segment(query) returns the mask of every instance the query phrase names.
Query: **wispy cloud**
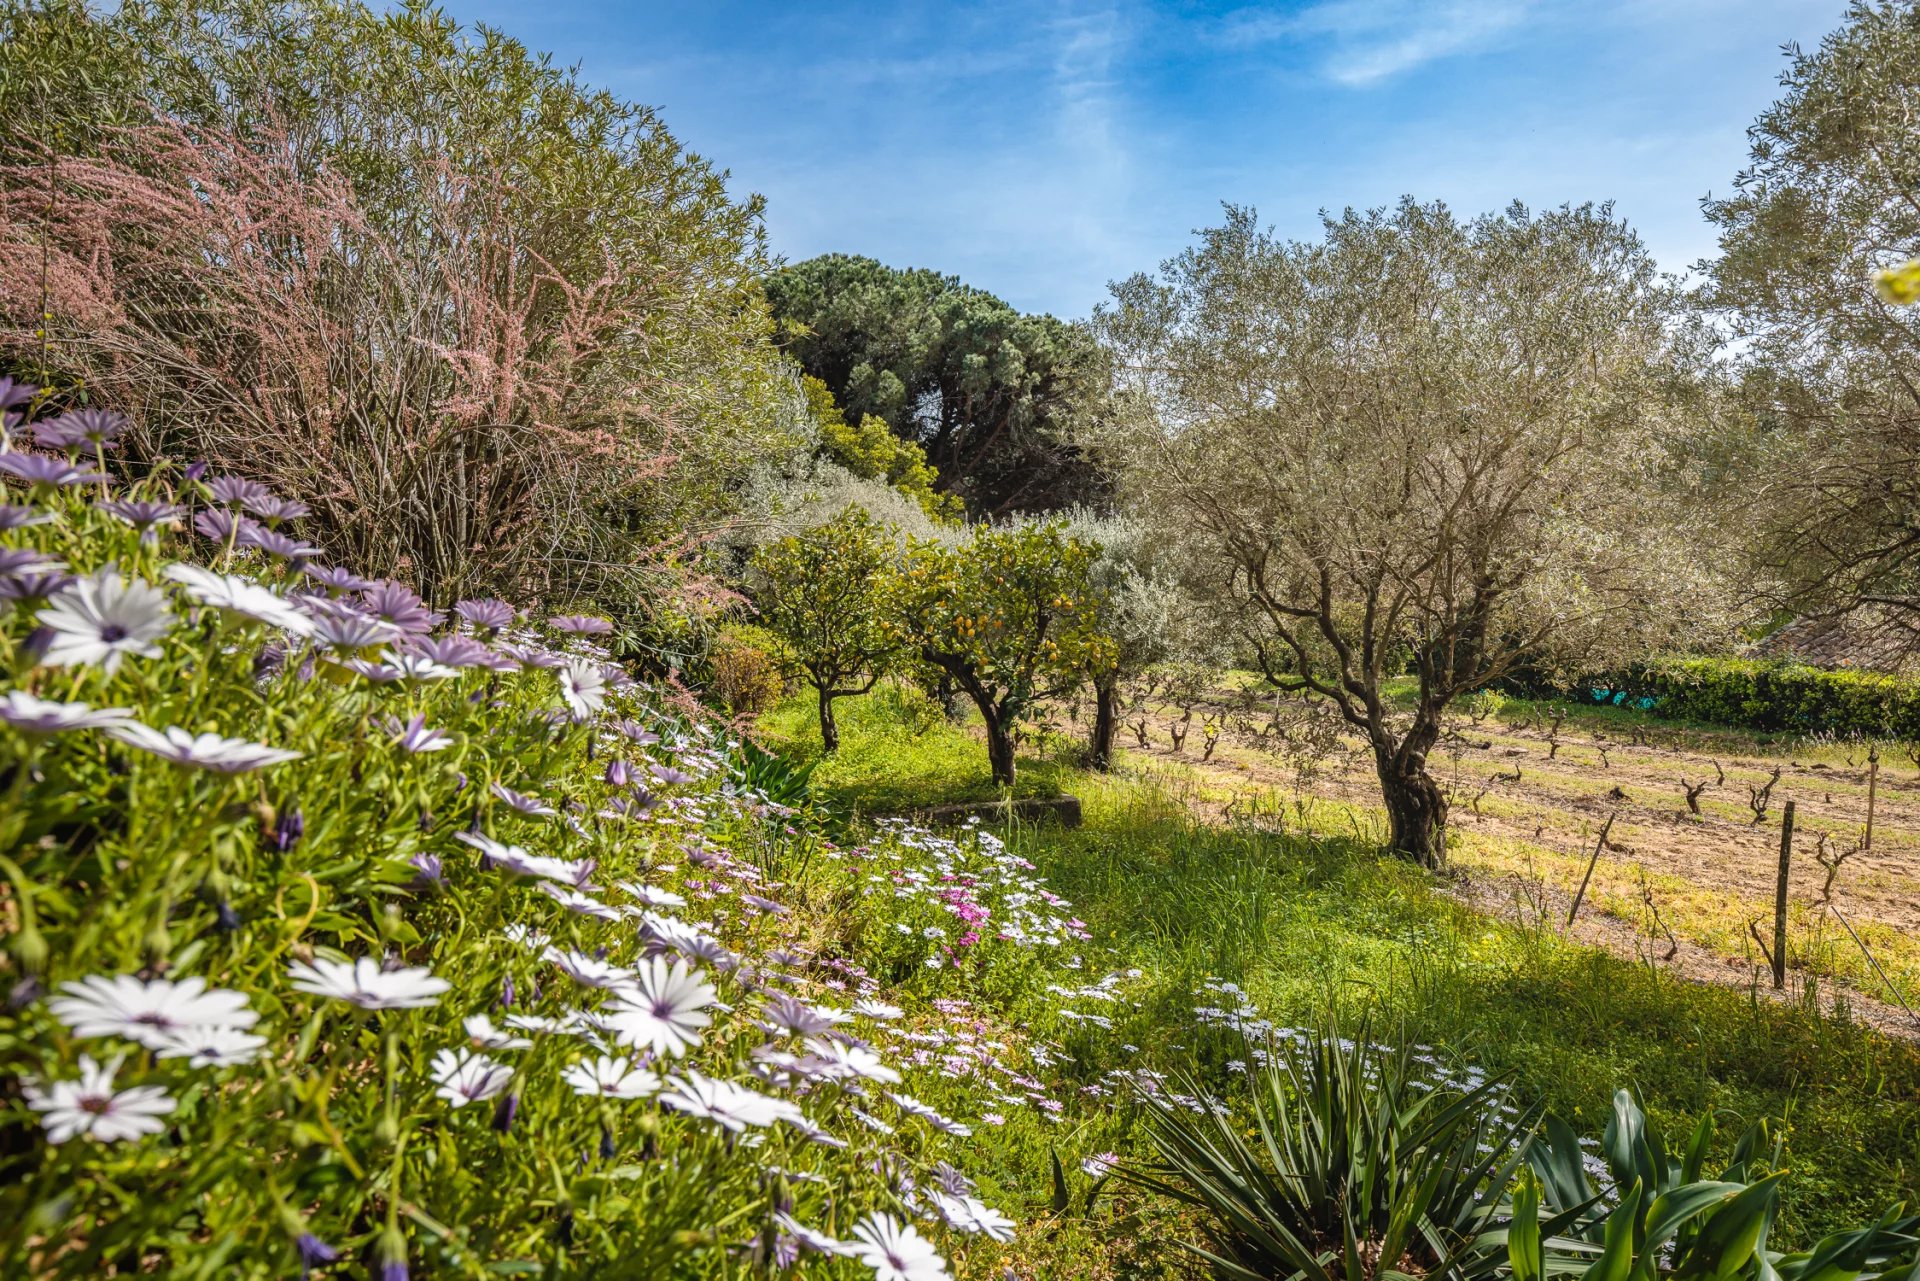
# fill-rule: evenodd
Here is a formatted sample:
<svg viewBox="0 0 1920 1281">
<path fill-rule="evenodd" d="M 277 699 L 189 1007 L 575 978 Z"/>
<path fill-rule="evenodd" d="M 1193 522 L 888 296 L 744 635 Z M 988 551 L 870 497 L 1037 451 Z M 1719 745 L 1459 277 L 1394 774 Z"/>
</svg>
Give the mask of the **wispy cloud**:
<svg viewBox="0 0 1920 1281">
<path fill-rule="evenodd" d="M 1285 41 L 1324 46 L 1320 70 L 1327 78 L 1348 86 L 1365 87 L 1433 61 L 1453 55 L 1485 51 L 1522 23 L 1531 7 L 1531 0 L 1326 0 L 1294 13 L 1242 10 L 1226 18 L 1218 32 L 1223 43 L 1245 47 Z"/>
</svg>

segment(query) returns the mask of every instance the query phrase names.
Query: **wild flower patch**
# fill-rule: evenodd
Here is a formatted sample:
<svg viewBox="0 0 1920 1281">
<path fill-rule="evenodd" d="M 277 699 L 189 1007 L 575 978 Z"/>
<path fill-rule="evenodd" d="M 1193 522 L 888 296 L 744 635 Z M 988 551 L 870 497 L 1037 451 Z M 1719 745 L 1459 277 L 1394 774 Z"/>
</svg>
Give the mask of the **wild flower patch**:
<svg viewBox="0 0 1920 1281">
<path fill-rule="evenodd" d="M 0 1122 L 4 1254 L 30 1275 L 95 1276 L 110 1268 L 219 1270 L 272 1277 L 357 1263 L 392 1281 L 414 1270 L 453 1276 L 536 1269 L 636 1276 L 729 1271 L 744 1261 L 932 1281 L 957 1251 L 990 1252 L 1015 1229 L 957 1168 L 968 1136 L 1000 1107 L 1059 1108 L 1033 1070 L 1049 1050 L 1022 1052 L 970 1028 L 966 1004 L 883 981 L 897 959 L 928 975 L 1058 954 L 1087 937 L 1068 907 L 986 835 L 950 840 L 900 826 L 855 849 L 834 849 L 741 781 L 734 742 L 634 682 L 602 649 L 605 621 L 581 614 L 538 620 L 491 599 L 436 610 L 405 587 L 327 564 L 292 532 L 298 509 L 249 479 L 164 470 L 127 485 L 106 475 L 115 423 L 79 433 L 25 423 L 50 453 L 9 453 L 0 629 L 3 919 L 10 951 L 0 1070 L 11 1081 Z M 877 904 L 873 931 L 903 939 L 899 956 L 827 956 L 806 946 L 808 905 L 850 877 Z M 933 1082 L 969 1084 L 935 1108 L 914 1093 Z"/>
</svg>

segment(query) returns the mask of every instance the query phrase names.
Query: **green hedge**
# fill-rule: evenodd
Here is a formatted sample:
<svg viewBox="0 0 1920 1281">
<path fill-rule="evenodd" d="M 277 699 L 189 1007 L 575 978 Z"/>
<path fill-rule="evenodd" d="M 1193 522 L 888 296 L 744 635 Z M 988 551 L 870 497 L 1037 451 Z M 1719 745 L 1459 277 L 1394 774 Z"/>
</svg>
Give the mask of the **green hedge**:
<svg viewBox="0 0 1920 1281">
<path fill-rule="evenodd" d="M 1577 701 L 1636 708 L 1666 718 L 1699 721 L 1765 731 L 1920 739 L 1920 681 L 1877 673 L 1817 668 L 1788 662 L 1714 658 L 1662 659 L 1590 677 L 1576 684 L 1571 692 Z M 1570 692 L 1535 679 L 1514 682 L 1516 692 L 1533 696 L 1567 697 Z"/>
</svg>

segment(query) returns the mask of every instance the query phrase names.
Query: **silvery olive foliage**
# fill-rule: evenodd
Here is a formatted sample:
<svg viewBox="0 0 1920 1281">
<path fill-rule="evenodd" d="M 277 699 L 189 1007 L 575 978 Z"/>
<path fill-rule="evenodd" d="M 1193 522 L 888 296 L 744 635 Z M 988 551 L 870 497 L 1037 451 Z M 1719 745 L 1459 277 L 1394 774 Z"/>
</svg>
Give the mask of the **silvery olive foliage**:
<svg viewBox="0 0 1920 1281">
<path fill-rule="evenodd" d="M 1677 302 L 1633 233 L 1603 206 L 1507 211 L 1472 219 L 1408 200 L 1393 209 L 1329 216 L 1318 241 L 1286 241 L 1240 208 L 1160 271 L 1121 282 L 1095 322 L 1114 353 L 1120 388 L 1116 427 L 1104 437 L 1127 498 L 1223 609 L 1223 625 L 1241 624 L 1257 660 L 1280 685 L 1323 694 L 1373 747 L 1397 849 L 1423 862 L 1439 862 L 1446 803 L 1425 768 L 1447 704 L 1526 661 L 1580 664 L 1710 637 L 1726 617 L 1692 542 L 1713 520 L 1693 473 L 1672 389 L 1689 375 L 1671 325 Z M 1407 669 L 1420 679 L 1412 721 L 1396 720 L 1382 693 L 1384 679 Z"/>
</svg>

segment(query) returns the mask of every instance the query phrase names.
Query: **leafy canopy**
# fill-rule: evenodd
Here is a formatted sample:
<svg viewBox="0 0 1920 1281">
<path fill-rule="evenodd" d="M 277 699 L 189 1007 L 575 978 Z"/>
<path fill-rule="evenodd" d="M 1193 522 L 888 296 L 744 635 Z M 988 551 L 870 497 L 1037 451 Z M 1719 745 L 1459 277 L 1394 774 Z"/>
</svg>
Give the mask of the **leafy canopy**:
<svg viewBox="0 0 1920 1281">
<path fill-rule="evenodd" d="M 1749 496 L 1741 526 L 1764 584 L 1803 607 L 1849 606 L 1864 597 L 1920 611 L 1920 318 L 1901 305 L 1906 276 L 1891 274 L 1876 293 L 1874 277 L 1920 250 L 1920 204 L 1913 196 L 1920 173 L 1920 138 L 1911 125 L 1920 107 L 1920 27 L 1911 4 L 1859 4 L 1816 50 L 1795 53 L 1782 81 L 1784 92 L 1750 127 L 1751 157 L 1729 196 L 1705 203 L 1705 213 L 1720 229 L 1720 256 L 1709 263 L 1705 301 L 1720 312 L 1744 353 L 1740 387 L 1751 433 L 1737 455 L 1747 466 L 1729 480 Z"/>
<path fill-rule="evenodd" d="M 763 624 L 786 641 L 790 666 L 818 691 L 864 693 L 901 645 L 897 624 L 882 606 L 893 585 L 894 538 L 861 508 L 850 506 L 831 521 L 765 545 L 754 554 L 748 581 Z"/>
<path fill-rule="evenodd" d="M 1099 497 L 1104 482 L 1074 442 L 1078 431 L 1096 417 L 1105 385 L 1104 361 L 1098 346 L 1084 330 L 1047 315 L 1024 315 L 992 295 L 928 270 L 895 270 L 868 258 L 826 255 L 774 271 L 764 286 L 774 315 L 784 328 L 788 349 L 808 374 L 822 381 L 862 432 L 869 416 L 884 421 L 897 436 L 919 445 L 938 472 L 940 489 L 960 496 L 974 516 L 1054 510 Z"/>
</svg>

